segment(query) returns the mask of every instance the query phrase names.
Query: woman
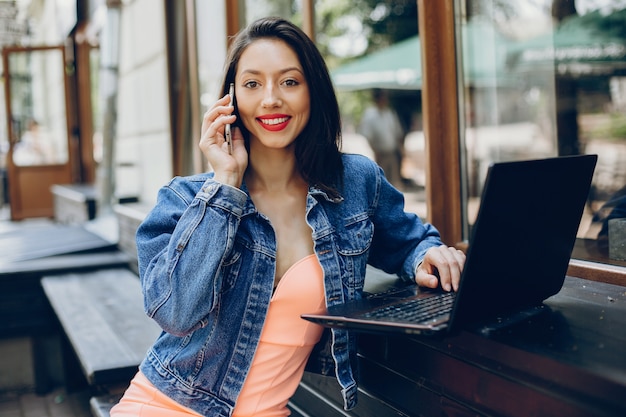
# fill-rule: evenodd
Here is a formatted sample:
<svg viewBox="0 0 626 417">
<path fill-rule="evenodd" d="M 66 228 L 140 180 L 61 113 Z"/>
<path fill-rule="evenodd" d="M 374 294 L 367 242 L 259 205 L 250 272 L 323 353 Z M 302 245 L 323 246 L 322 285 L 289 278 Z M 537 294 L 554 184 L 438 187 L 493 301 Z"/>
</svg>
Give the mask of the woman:
<svg viewBox="0 0 626 417">
<path fill-rule="evenodd" d="M 403 211 L 403 196 L 386 181 L 381 169 L 366 157 L 340 154 L 338 148 L 341 135 L 339 110 L 325 62 L 310 39 L 293 24 L 278 18 L 262 18 L 236 36 L 230 51 L 221 97 L 204 116 L 200 146 L 214 172 L 183 178 L 176 178 L 160 190 L 156 205 L 136 232 L 140 272 L 146 311 L 163 329 L 121 402 L 111 411 L 113 416 L 131 415 L 288 416 L 287 401 L 297 387 L 305 368 L 336 376 L 342 388 L 346 410 L 356 404 L 356 385 L 351 364 L 355 354 L 355 337 L 344 330 L 329 331 L 300 319 L 299 315 L 361 296 L 367 263 L 424 286 L 457 289 L 464 258 L 463 252 L 442 245 L 437 230 Z M 232 156 L 224 138 L 225 124 L 235 124 Z M 226 93 L 230 82 L 235 84 L 236 109 Z"/>
</svg>

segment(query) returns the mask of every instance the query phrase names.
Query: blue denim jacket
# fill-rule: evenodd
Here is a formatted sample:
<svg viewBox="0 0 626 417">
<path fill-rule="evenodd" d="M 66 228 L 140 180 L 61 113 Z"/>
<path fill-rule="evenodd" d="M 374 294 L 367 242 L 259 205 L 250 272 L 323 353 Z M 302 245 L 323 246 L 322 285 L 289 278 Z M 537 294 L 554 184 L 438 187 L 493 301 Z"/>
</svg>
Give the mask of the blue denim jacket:
<svg viewBox="0 0 626 417">
<path fill-rule="evenodd" d="M 274 231 L 267 217 L 255 210 L 244 183 L 241 189 L 214 182 L 212 173 L 175 179 L 159 191 L 157 204 L 137 230 L 137 243 L 140 275 L 146 312 L 164 329 L 139 368 L 158 389 L 179 403 L 204 415 L 229 416 L 236 402 L 257 346 L 272 293 L 275 270 L 276 244 Z M 422 223 L 416 215 L 404 212 L 404 196 L 387 182 L 381 169 L 369 159 L 356 155 L 344 155 L 344 187 L 339 198 L 333 199 L 319 189 L 310 186 L 306 207 L 306 219 L 312 230 L 315 252 L 324 272 L 326 304 L 330 306 L 361 296 L 367 263 L 408 280 L 414 280 L 416 266 L 430 247 L 440 245 L 439 233 L 432 225 Z M 357 389 L 353 370 L 356 354 L 356 337 L 344 330 L 332 330 L 315 348 L 307 365 L 309 370 L 335 375 L 341 387 L 346 410 L 355 406 Z"/>
</svg>

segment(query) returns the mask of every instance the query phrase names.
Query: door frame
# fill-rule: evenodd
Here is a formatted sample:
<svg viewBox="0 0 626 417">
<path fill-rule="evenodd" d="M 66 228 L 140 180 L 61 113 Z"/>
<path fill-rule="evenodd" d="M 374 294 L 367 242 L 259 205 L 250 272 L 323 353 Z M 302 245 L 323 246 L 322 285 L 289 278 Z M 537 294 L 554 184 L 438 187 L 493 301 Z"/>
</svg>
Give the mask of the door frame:
<svg viewBox="0 0 626 417">
<path fill-rule="evenodd" d="M 7 168 L 7 178 L 11 216 L 11 220 L 20 220 L 36 217 L 54 217 L 54 204 L 53 197 L 50 187 L 54 184 L 65 184 L 73 182 L 72 168 L 75 157 L 71 141 L 72 128 L 70 120 L 70 81 L 67 73 L 66 62 L 66 53 L 64 45 L 54 46 L 31 46 L 23 47 L 19 46 L 5 47 L 2 51 L 2 60 L 4 69 L 5 85 L 5 106 L 9 147 L 6 164 Z M 14 147 L 17 142 L 17 133 L 14 128 L 12 120 L 11 75 L 9 68 L 9 56 L 14 53 L 27 52 L 48 51 L 59 50 L 61 54 L 61 62 L 63 77 L 63 81 L 65 124 L 67 151 L 67 158 L 63 163 L 39 165 L 16 165 L 13 160 Z"/>
</svg>

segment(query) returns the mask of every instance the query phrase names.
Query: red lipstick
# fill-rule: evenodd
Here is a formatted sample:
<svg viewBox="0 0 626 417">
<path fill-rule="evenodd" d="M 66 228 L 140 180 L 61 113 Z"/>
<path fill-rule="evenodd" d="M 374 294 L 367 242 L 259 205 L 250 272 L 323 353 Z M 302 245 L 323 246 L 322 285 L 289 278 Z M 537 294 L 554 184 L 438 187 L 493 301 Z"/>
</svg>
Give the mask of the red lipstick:
<svg viewBox="0 0 626 417">
<path fill-rule="evenodd" d="M 283 114 L 272 114 L 258 117 L 257 120 L 262 127 L 267 130 L 273 132 L 282 130 L 286 128 L 291 118 L 290 116 Z"/>
</svg>

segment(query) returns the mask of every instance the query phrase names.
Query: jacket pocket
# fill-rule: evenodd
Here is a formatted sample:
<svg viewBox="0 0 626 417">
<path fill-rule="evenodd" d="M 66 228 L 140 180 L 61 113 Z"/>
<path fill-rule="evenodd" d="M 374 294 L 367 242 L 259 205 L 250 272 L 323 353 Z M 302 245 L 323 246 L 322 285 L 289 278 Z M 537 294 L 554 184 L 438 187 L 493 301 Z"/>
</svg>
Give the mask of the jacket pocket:
<svg viewBox="0 0 626 417">
<path fill-rule="evenodd" d="M 242 248 L 236 241 L 233 248 L 224 261 L 221 268 L 221 272 L 224 276 L 222 285 L 221 292 L 227 292 L 233 288 L 241 269 Z"/>
<path fill-rule="evenodd" d="M 348 297 L 353 299 L 355 290 L 360 291 L 363 286 L 368 252 L 373 240 L 374 225 L 365 214 L 351 219 L 345 225 L 343 230 L 337 232 L 336 239 L 337 251 L 339 255 L 339 259 L 343 285 L 348 291 Z"/>
<path fill-rule="evenodd" d="M 373 239 L 374 228 L 373 224 L 366 215 L 363 215 L 349 220 L 344 226 L 344 230 L 338 231 L 336 240 L 339 253 L 346 256 L 351 256 L 363 254 L 369 249 Z"/>
</svg>

